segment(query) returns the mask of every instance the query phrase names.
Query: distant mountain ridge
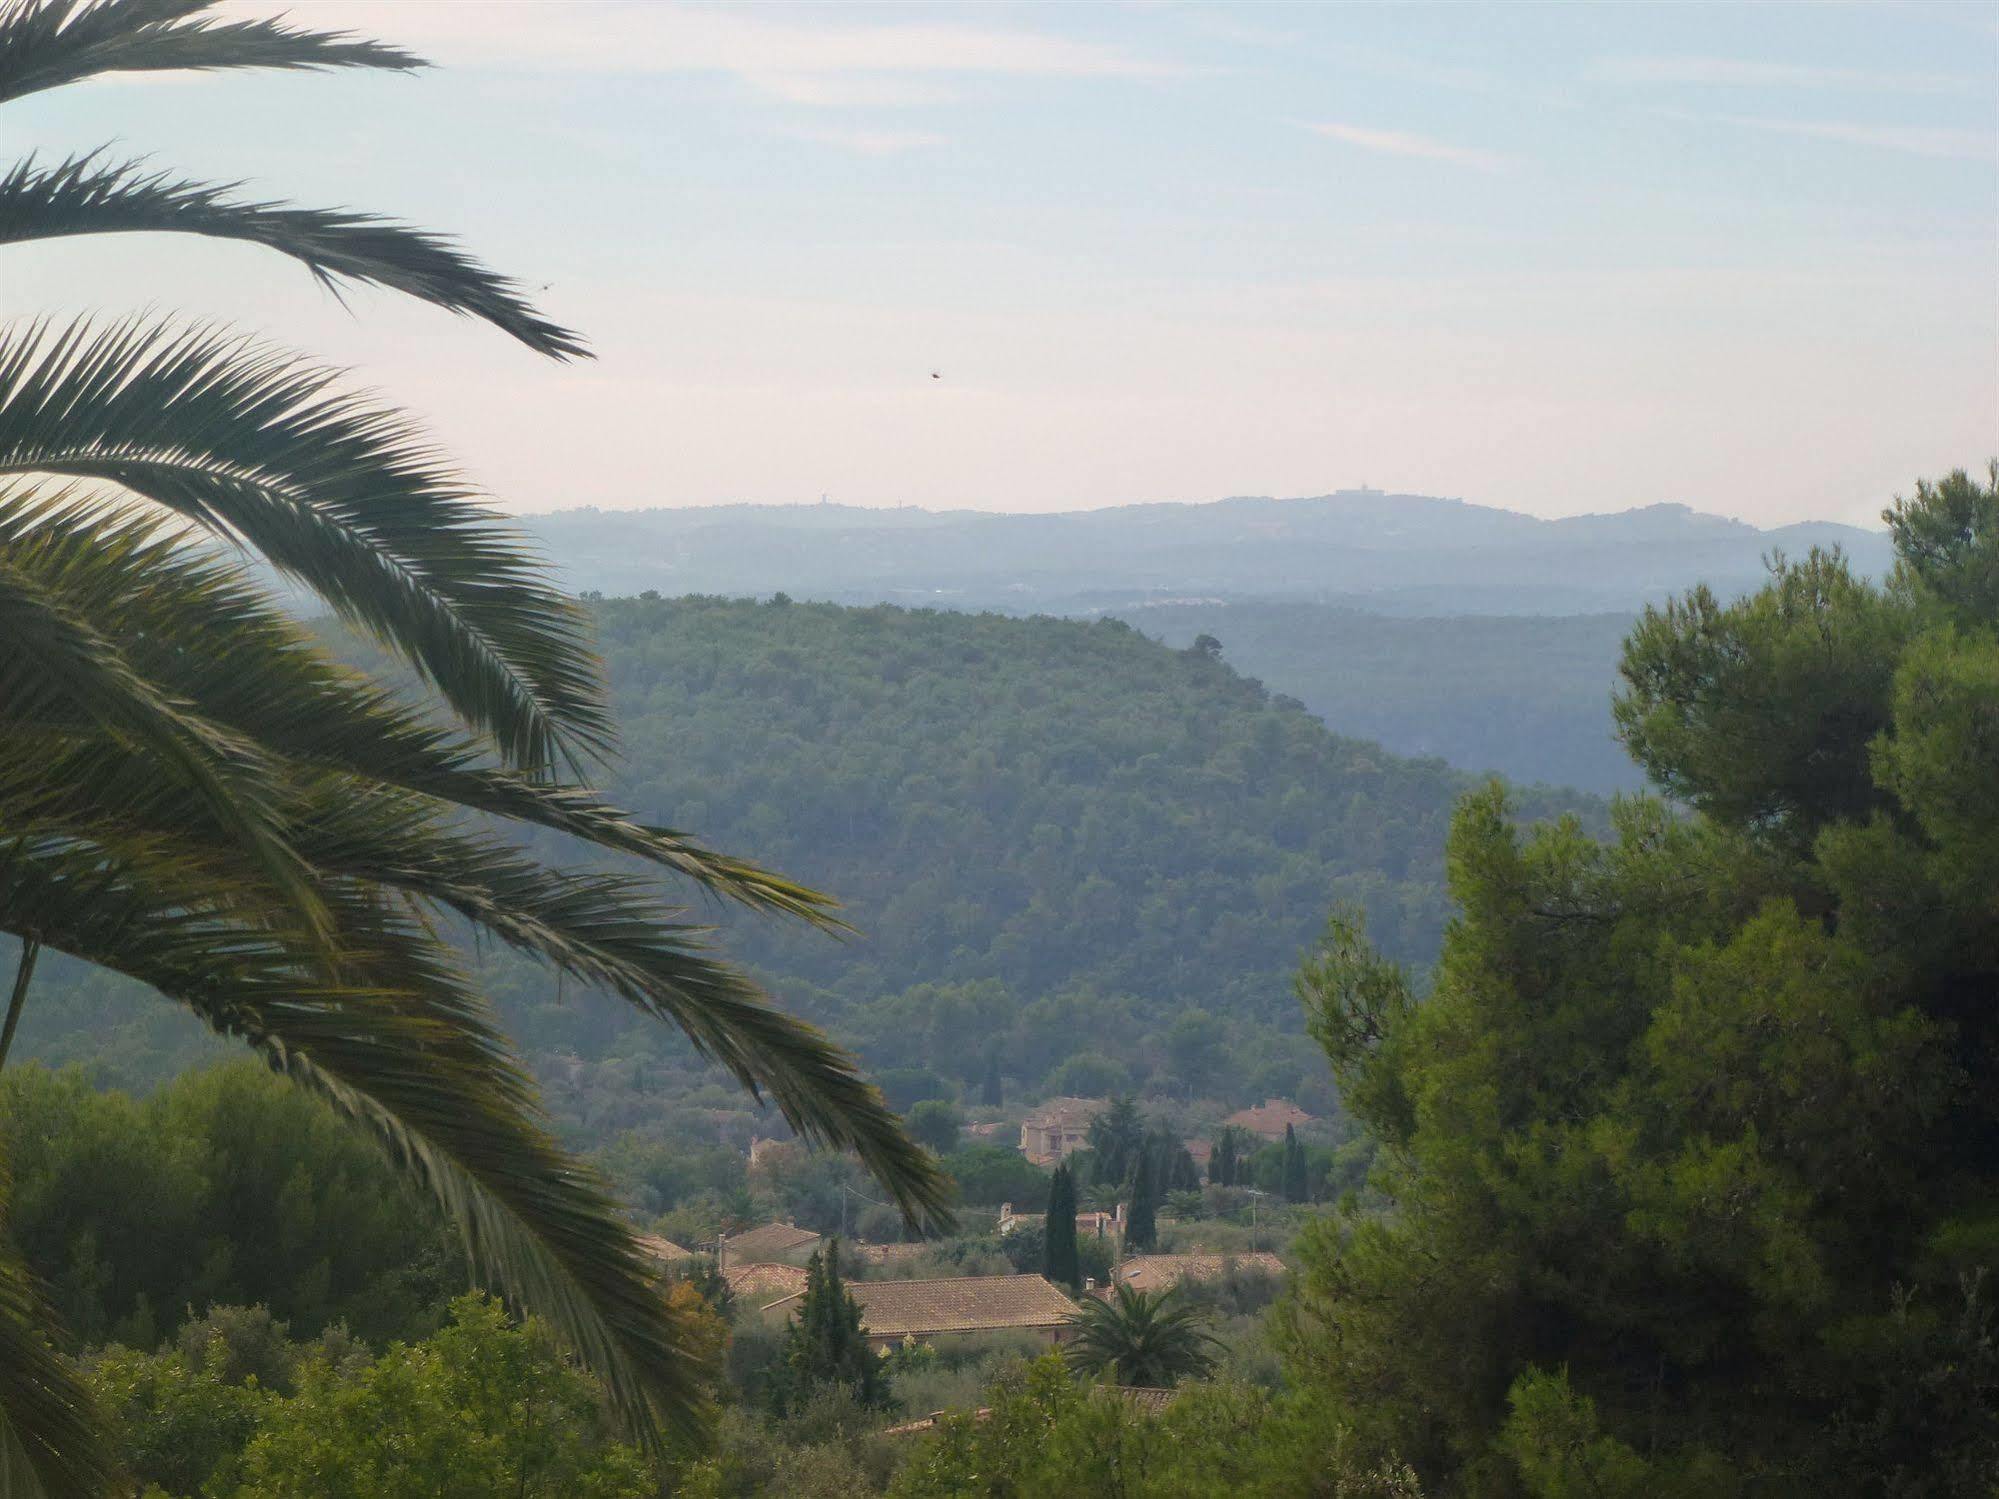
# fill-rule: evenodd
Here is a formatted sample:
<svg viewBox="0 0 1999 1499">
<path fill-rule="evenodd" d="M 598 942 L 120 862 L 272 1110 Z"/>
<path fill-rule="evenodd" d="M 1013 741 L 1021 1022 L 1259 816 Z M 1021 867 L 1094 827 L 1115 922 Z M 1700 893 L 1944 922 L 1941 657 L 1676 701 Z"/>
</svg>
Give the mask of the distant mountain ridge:
<svg viewBox="0 0 1999 1499">
<path fill-rule="evenodd" d="M 1046 514 L 876 509 L 834 504 L 638 510 L 577 509 L 522 517 L 574 588 L 607 593 L 766 595 L 778 591 L 841 602 L 923 602 L 952 606 L 1090 615 L 1169 598 L 1266 599 L 1319 602 L 1393 614 L 1566 614 L 1629 611 L 1703 581 L 1729 595 L 1758 585 L 1767 553 L 1839 545 L 1870 576 L 1888 566 L 1887 535 L 1831 522 L 1806 522 L 1767 530 L 1677 504 L 1553 519 L 1437 497 L 1353 490 L 1306 498 L 1238 497 L 1203 503 L 1155 503 Z"/>
</svg>

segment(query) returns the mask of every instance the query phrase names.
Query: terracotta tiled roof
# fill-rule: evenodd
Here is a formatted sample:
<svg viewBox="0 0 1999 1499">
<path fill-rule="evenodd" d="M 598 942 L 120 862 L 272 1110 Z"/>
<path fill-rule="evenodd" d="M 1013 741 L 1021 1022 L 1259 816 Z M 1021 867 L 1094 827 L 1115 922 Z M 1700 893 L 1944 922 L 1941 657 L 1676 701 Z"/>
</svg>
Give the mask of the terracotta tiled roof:
<svg viewBox="0 0 1999 1499">
<path fill-rule="evenodd" d="M 863 1330 L 870 1337 L 926 1336 L 940 1333 L 1052 1328 L 1066 1323 L 1076 1310 L 1074 1304 L 1045 1277 L 1030 1274 L 922 1280 L 849 1282 L 846 1287 L 860 1308 Z"/>
<path fill-rule="evenodd" d="M 806 1270 L 795 1266 L 773 1263 L 755 1263 L 731 1267 L 723 1274 L 732 1294 L 740 1300 L 758 1306 L 765 1306 L 803 1291 L 807 1280 Z"/>
<path fill-rule="evenodd" d="M 1108 1107 L 1107 1100 L 1070 1097 L 1059 1097 L 1046 1100 L 1036 1107 L 1023 1122 L 1026 1127 L 1045 1128 L 1056 1126 L 1075 1128 L 1086 1126 L 1100 1113 Z"/>
<path fill-rule="evenodd" d="M 1284 1275 L 1285 1267 L 1277 1256 L 1267 1251 L 1238 1255 L 1206 1254 L 1166 1254 L 1134 1256 L 1126 1259 L 1120 1268 L 1119 1281 L 1140 1290 L 1157 1291 L 1178 1284 L 1182 1279 L 1205 1280 L 1219 1278 L 1230 1268 L 1278 1276 Z"/>
<path fill-rule="evenodd" d="M 788 1223 L 770 1223 L 724 1238 L 720 1243 L 730 1260 L 748 1263 L 769 1260 L 781 1255 L 811 1249 L 817 1246 L 820 1235 Z"/>
<path fill-rule="evenodd" d="M 1288 1125 L 1297 1128 L 1313 1122 L 1313 1117 L 1288 1100 L 1266 1100 L 1262 1104 L 1235 1112 L 1224 1122 L 1228 1125 L 1245 1130 L 1267 1139 L 1281 1139 Z"/>
<path fill-rule="evenodd" d="M 1155 1415 L 1164 1410 L 1179 1392 L 1173 1388 L 1114 1386 L 1115 1393 L 1128 1400 L 1146 1414 Z"/>
<path fill-rule="evenodd" d="M 662 1262 L 673 1262 L 694 1257 L 694 1252 L 657 1235 L 642 1235 L 637 1237 L 640 1247 L 653 1258 Z"/>
</svg>

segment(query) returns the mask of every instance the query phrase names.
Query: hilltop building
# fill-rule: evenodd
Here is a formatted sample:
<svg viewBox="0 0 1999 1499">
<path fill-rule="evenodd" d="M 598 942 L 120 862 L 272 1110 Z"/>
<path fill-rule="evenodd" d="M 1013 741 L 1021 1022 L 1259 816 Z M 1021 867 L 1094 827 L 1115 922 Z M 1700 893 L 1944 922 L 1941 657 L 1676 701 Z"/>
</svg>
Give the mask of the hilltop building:
<svg viewBox="0 0 1999 1499">
<path fill-rule="evenodd" d="M 1315 1119 L 1289 1100 L 1267 1099 L 1260 1105 L 1238 1111 L 1227 1118 L 1224 1124 L 1246 1131 L 1268 1141 L 1282 1141 L 1288 1126 L 1301 1131 Z"/>
<path fill-rule="evenodd" d="M 1033 1164 L 1046 1167 L 1053 1166 L 1087 1144 L 1090 1123 L 1109 1106 L 1107 1100 L 1066 1097 L 1047 1100 L 1026 1117 L 1021 1126 L 1020 1152 Z"/>
</svg>

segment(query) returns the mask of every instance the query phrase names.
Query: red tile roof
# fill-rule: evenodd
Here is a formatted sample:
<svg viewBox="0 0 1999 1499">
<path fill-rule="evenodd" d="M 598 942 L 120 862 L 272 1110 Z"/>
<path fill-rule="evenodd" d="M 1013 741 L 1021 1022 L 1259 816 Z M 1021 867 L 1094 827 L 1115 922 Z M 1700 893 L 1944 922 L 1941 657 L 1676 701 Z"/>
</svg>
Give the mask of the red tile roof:
<svg viewBox="0 0 1999 1499">
<path fill-rule="evenodd" d="M 1135 1289 L 1151 1291 L 1163 1290 L 1185 1279 L 1206 1280 L 1219 1278 L 1231 1268 L 1282 1277 L 1286 1267 L 1276 1255 L 1268 1252 L 1254 1252 L 1240 1255 L 1206 1254 L 1159 1254 L 1128 1257 L 1119 1268 L 1119 1280 Z"/>
<path fill-rule="evenodd" d="M 1042 1276 L 1030 1274 L 939 1279 L 847 1282 L 847 1289 L 860 1307 L 863 1330 L 870 1337 L 926 1336 L 943 1333 L 1052 1328 L 1065 1324 L 1077 1309 L 1068 1297 Z"/>
<path fill-rule="evenodd" d="M 1313 1122 L 1313 1117 L 1288 1100 L 1266 1100 L 1262 1104 L 1235 1112 L 1224 1122 L 1228 1125 L 1247 1130 L 1265 1139 L 1282 1139 L 1287 1125 L 1297 1128 Z"/>
<path fill-rule="evenodd" d="M 807 1278 L 806 1270 L 795 1266 L 775 1263 L 754 1263 L 730 1267 L 723 1276 L 732 1294 L 740 1300 L 762 1308 L 804 1291 Z"/>
<path fill-rule="evenodd" d="M 821 1237 L 818 1233 L 787 1223 L 770 1223 L 721 1239 L 721 1247 L 729 1260 L 749 1263 L 771 1260 L 779 1256 L 815 1248 Z"/>
</svg>

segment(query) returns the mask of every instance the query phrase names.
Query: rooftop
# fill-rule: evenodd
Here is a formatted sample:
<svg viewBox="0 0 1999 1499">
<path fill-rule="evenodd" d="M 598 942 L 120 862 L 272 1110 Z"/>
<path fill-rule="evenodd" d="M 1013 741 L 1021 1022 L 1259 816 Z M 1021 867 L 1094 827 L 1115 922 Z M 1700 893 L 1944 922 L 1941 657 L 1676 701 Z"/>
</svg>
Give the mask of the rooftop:
<svg viewBox="0 0 1999 1499">
<path fill-rule="evenodd" d="M 1085 1126 L 1108 1107 L 1108 1100 L 1070 1097 L 1058 1097 L 1043 1101 L 1023 1121 L 1027 1127 L 1042 1128 L 1056 1127 L 1077 1128 Z"/>
<path fill-rule="evenodd" d="M 774 1263 L 753 1263 L 732 1267 L 723 1273 L 732 1295 L 744 1302 L 761 1307 L 803 1292 L 808 1275 L 804 1269 L 790 1265 Z"/>
<path fill-rule="evenodd" d="M 788 1223 L 770 1223 L 721 1239 L 721 1247 L 731 1259 L 746 1263 L 769 1260 L 784 1254 L 817 1247 L 821 1235 Z"/>
<path fill-rule="evenodd" d="M 1139 1290 L 1156 1291 L 1176 1285 L 1183 1280 L 1209 1280 L 1219 1278 L 1231 1268 L 1276 1276 L 1284 1275 L 1286 1267 L 1276 1255 L 1268 1252 L 1252 1252 L 1238 1255 L 1210 1254 L 1161 1254 L 1132 1256 L 1124 1260 L 1120 1269 L 1120 1282 Z"/>
<path fill-rule="evenodd" d="M 863 1331 L 870 1337 L 918 1336 L 942 1333 L 1048 1328 L 1065 1324 L 1077 1309 L 1068 1297 L 1042 1276 L 1029 1274 L 922 1280 L 849 1281 L 845 1286 L 860 1308 Z"/>
<path fill-rule="evenodd" d="M 1288 1100 L 1267 1099 L 1262 1104 L 1241 1110 L 1229 1116 L 1225 1123 L 1267 1138 L 1281 1138 L 1287 1126 L 1298 1128 L 1313 1122 L 1313 1117 Z"/>
<path fill-rule="evenodd" d="M 642 1250 L 657 1261 L 672 1262 L 695 1257 L 694 1252 L 658 1235 L 639 1235 L 637 1241 Z"/>
</svg>

